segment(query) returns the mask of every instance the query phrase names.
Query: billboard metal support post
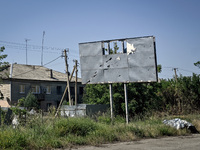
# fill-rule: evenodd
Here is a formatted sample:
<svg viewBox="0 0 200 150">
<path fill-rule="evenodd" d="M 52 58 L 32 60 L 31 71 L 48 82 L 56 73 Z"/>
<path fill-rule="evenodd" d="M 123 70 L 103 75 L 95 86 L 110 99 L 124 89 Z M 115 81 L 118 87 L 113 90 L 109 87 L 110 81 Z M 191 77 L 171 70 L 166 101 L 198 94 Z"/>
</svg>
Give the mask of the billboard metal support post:
<svg viewBox="0 0 200 150">
<path fill-rule="evenodd" d="M 109 84 L 110 98 L 110 104 L 111 118 L 112 123 L 113 121 L 113 115 L 114 117 L 113 112 L 113 99 L 112 88 L 112 84 Z"/>
<path fill-rule="evenodd" d="M 126 115 L 126 123 L 128 124 L 129 123 L 128 110 L 128 102 L 127 98 L 128 100 L 127 95 L 127 85 L 128 84 L 124 83 L 124 87 L 125 101 Z"/>
</svg>

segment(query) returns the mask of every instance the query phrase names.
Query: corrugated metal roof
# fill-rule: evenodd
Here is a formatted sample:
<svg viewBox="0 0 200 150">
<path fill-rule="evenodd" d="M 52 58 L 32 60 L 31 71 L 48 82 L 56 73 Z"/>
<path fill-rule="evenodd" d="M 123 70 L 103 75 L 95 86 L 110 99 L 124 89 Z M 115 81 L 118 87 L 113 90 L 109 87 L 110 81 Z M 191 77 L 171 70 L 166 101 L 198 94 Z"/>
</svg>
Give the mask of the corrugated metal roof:
<svg viewBox="0 0 200 150">
<path fill-rule="evenodd" d="M 18 79 L 33 80 L 50 81 L 62 81 L 66 82 L 67 80 L 67 75 L 64 73 L 59 72 L 42 66 L 32 65 L 14 64 L 12 64 L 8 69 L 3 71 L 1 74 L 4 74 L 3 77 L 4 79 L 10 77 L 8 78 L 14 79 Z M 75 77 L 73 77 L 71 81 L 73 82 L 75 81 Z M 82 79 L 78 78 L 78 82 L 81 82 L 81 80 Z M 52 77 L 51 74 L 51 70 L 52 72 Z M 5 74 L 6 74 L 8 75 L 5 76 Z"/>
</svg>

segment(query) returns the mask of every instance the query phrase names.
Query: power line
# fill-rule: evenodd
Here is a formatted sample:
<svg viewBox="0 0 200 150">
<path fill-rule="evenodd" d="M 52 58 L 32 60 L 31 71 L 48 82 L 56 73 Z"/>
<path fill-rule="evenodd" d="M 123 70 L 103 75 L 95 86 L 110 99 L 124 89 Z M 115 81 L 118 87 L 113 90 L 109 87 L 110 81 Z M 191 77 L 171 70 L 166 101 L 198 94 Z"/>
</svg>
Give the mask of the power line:
<svg viewBox="0 0 200 150">
<path fill-rule="evenodd" d="M 164 68 L 172 69 L 173 70 L 171 71 L 175 71 L 173 69 L 175 68 L 179 69 L 177 70 L 187 71 L 185 72 L 196 73 L 193 71 L 189 70 L 178 67 L 179 68 L 175 67 L 161 67 Z"/>
<path fill-rule="evenodd" d="M 30 72 L 35 71 L 35 70 L 40 68 L 44 66 L 39 66 L 38 68 L 25 72 L 21 73 L 17 75 L 11 76 L 14 77 L 19 76 L 23 74 L 29 73 Z M 55 61 L 59 58 L 62 56 L 60 56 L 56 58 L 49 62 L 44 65 L 45 66 Z"/>
<path fill-rule="evenodd" d="M 7 45 L 3 44 L 0 43 L 0 45 L 5 47 L 6 48 L 13 48 L 15 50 L 20 50 L 25 51 L 26 49 L 26 47 L 22 46 L 17 46 L 9 45 L 5 44 Z M 38 48 L 30 47 L 30 45 L 27 45 L 28 51 L 40 52 L 41 54 L 41 50 L 34 50 L 36 49 L 40 49 Z M 54 53 L 58 54 L 58 52 L 48 51 L 44 51 L 44 53 Z M 32 49 L 31 50 L 31 48 L 32 48 Z"/>
<path fill-rule="evenodd" d="M 3 41 L 0 40 L 0 43 L 4 43 L 8 45 L 14 45 L 21 46 L 25 47 L 26 45 L 25 44 L 17 43 L 13 42 Z M 61 51 L 59 50 L 64 50 L 64 48 L 59 48 L 47 46 L 44 46 L 43 49 L 52 50 Z M 40 49 L 41 51 L 42 47 L 43 46 L 33 45 L 29 45 L 29 47 L 34 47 L 36 49 Z"/>
<path fill-rule="evenodd" d="M 53 62 L 59 58 L 62 56 L 60 56 L 51 61 L 43 65 L 45 66 Z"/>
<path fill-rule="evenodd" d="M 63 51 L 64 49 L 65 48 L 61 48 L 46 46 L 30 45 L 30 44 L 28 45 L 20 43 L 5 41 L 0 40 L 0 45 L 5 47 L 6 48 L 12 48 L 16 50 L 19 50 L 26 51 L 27 48 L 29 52 L 30 51 L 39 52 L 41 53 L 41 49 L 44 53 L 52 53 L 61 54 L 57 51 Z M 75 59 L 79 58 L 79 54 L 75 52 L 74 53 L 75 49 L 70 49 L 73 50 L 69 52 L 69 56 L 75 58 Z M 43 57 L 42 55 L 41 57 Z"/>
</svg>

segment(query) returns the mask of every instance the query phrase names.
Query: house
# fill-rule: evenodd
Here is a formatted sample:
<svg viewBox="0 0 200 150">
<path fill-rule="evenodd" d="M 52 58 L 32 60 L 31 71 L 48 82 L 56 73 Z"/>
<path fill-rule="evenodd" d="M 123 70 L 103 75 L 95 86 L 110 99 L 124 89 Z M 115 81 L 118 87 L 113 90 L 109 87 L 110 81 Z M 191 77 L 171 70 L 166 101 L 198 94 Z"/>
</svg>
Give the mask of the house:
<svg viewBox="0 0 200 150">
<path fill-rule="evenodd" d="M 25 97 L 30 92 L 32 92 L 36 97 L 37 98 L 40 105 L 40 108 L 46 110 L 52 105 L 56 107 L 58 106 L 62 97 L 64 91 L 67 84 L 67 75 L 64 73 L 58 72 L 48 68 L 42 66 L 15 64 L 10 64 L 8 68 L 1 72 L 3 80 L 3 82 L 0 87 L 0 89 L 4 96 L 4 100 L 0 100 L 0 106 L 3 101 L 8 101 L 9 104 L 14 105 L 17 103 L 20 98 Z M 77 99 L 78 103 L 82 102 L 83 89 L 84 85 L 81 84 L 81 80 L 82 79 L 78 78 L 77 83 Z M 70 86 L 71 96 L 74 101 L 75 97 L 75 77 L 72 77 L 72 79 L 70 83 Z M 65 99 L 68 100 L 68 96 L 66 94 Z"/>
</svg>

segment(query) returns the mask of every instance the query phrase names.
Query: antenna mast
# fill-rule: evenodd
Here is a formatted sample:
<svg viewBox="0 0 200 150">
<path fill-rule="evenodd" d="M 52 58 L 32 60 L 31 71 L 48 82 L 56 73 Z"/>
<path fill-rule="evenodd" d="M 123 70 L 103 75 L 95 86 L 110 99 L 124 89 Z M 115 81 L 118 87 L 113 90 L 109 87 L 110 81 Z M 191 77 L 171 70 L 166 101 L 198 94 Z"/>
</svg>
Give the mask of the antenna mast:
<svg viewBox="0 0 200 150">
<path fill-rule="evenodd" d="M 43 66 L 43 49 L 44 39 L 45 31 L 43 31 L 42 46 L 42 50 L 41 57 L 41 66 Z"/>
<path fill-rule="evenodd" d="M 25 37 L 26 47 L 26 66 L 27 64 L 27 42 L 31 40 L 26 38 Z"/>
</svg>

